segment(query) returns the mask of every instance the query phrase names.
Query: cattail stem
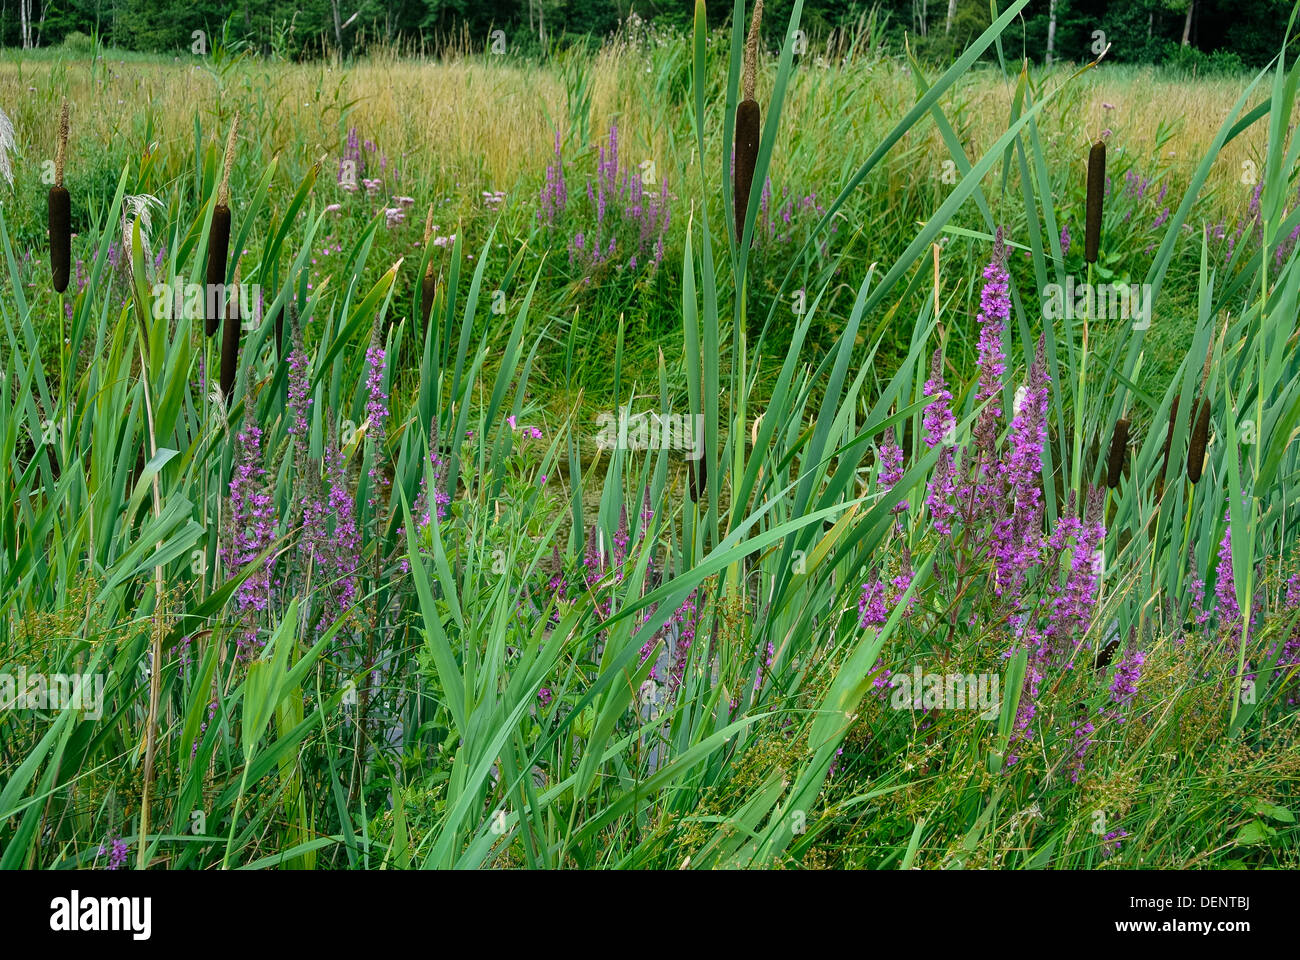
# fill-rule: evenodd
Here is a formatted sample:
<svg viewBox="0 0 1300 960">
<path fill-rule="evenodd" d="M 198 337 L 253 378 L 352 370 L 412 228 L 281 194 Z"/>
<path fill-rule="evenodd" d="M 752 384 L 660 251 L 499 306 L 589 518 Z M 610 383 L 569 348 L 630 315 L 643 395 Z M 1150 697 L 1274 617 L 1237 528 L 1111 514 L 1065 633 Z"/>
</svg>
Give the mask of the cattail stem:
<svg viewBox="0 0 1300 960">
<path fill-rule="evenodd" d="M 1106 147 L 1104 141 L 1099 139 L 1092 146 L 1088 157 L 1085 231 L 1085 261 L 1091 264 L 1097 261 L 1099 249 L 1105 180 Z"/>
</svg>

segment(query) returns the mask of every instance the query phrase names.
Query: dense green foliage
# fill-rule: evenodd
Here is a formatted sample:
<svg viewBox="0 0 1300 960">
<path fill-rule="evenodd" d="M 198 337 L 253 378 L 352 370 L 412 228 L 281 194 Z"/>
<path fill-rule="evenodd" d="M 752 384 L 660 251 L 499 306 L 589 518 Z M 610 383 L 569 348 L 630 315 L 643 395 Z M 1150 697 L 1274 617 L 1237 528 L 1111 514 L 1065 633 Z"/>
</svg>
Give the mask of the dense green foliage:
<svg viewBox="0 0 1300 960">
<path fill-rule="evenodd" d="M 355 133 L 326 91 L 310 106 L 269 110 L 249 63 L 230 67 L 216 118 L 194 110 L 193 137 L 157 149 L 143 105 L 109 106 L 130 145 L 115 176 L 75 182 L 79 276 L 63 295 L 51 294 L 27 175 L 0 211 L 0 483 L 14 494 L 0 509 L 0 676 L 85 677 L 103 683 L 93 710 L 65 700 L 0 710 L 0 867 L 440 867 L 1295 867 L 1300 864 L 1300 516 L 1298 138 L 1292 129 L 1300 67 L 1282 58 L 1250 77 L 1183 178 L 1154 187 L 1116 148 L 1096 264 L 1081 260 L 1081 147 L 1047 144 L 1048 118 L 1069 124 L 1094 66 L 1032 73 L 1004 55 L 1020 0 L 936 71 L 903 60 L 910 92 L 897 119 L 832 93 L 826 139 L 790 146 L 784 175 L 825 178 L 789 228 L 752 192 L 735 233 L 728 166 L 741 73 L 743 3 L 735 3 L 729 33 L 711 34 L 700 2 L 689 38 L 628 56 L 685 111 L 664 111 L 675 233 L 612 159 L 614 139 L 569 116 L 566 204 L 543 168 L 510 190 L 412 165 L 402 182 L 421 202 L 369 197 L 335 159 L 376 166 L 397 126 Z M 221 338 L 203 335 L 203 312 L 175 311 L 168 283 L 204 277 L 229 128 L 233 237 L 225 277 L 259 284 L 265 310 L 226 314 Z M 1101 280 L 1148 284 L 1159 322 L 1102 322 L 1094 305 L 1064 316 L 1047 308 L 1052 284 Z M 764 114 L 753 184 L 774 171 L 803 70 L 786 43 L 760 84 Z M 598 428 L 577 394 L 599 382 L 609 409 L 700 424 L 676 443 L 592 442 Z M 1247 211 L 1219 232 L 1201 204 L 1213 168 L 1247 133 L 1261 135 L 1256 183 L 1229 179 Z M 983 56 L 1014 95 L 970 149 L 959 88 Z M 978 707 L 900 694 L 904 677 L 955 672 L 995 682 L 1001 693 Z M 14 114 L 18 131 L 49 130 L 68 65 L 57 58 Z M 811 78 L 877 94 L 891 80 L 882 60 L 862 58 Z M 455 188 L 467 214 L 419 244 L 419 211 Z M 916 177 L 922 152 L 951 161 L 951 177 Z M 1125 421 L 1109 487 L 1105 452 Z M 234 373 L 233 390 L 213 392 L 217 368 Z M 322 127 L 339 149 L 319 164 Z"/>
</svg>

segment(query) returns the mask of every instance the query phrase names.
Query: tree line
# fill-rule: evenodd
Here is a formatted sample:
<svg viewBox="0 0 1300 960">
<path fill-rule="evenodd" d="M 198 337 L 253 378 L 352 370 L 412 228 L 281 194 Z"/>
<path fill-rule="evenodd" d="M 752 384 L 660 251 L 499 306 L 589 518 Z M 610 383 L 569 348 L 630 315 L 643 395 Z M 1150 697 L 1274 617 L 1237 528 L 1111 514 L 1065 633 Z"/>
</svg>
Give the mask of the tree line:
<svg viewBox="0 0 1300 960">
<path fill-rule="evenodd" d="M 165 55 L 203 54 L 217 47 L 251 50 L 300 60 L 333 54 L 362 55 L 380 45 L 435 55 L 448 47 L 488 49 L 494 35 L 514 53 L 536 56 L 561 44 L 598 43 L 634 15 L 649 24 L 680 30 L 690 29 L 694 0 L 0 0 L 0 45 L 29 49 L 60 45 L 89 50 L 95 37 L 106 46 Z M 1263 65 L 1274 55 L 1294 0 L 1033 0 L 1003 40 L 1007 55 L 1039 62 L 1087 60 L 1109 45 L 1108 58 L 1121 62 L 1175 64 L 1194 70 L 1227 71 Z M 871 39 L 888 50 L 901 50 L 904 39 L 923 57 L 939 60 L 961 48 L 988 25 L 991 15 L 988 0 L 806 0 L 801 22 L 810 41 L 873 28 Z M 765 39 L 771 49 L 777 46 L 795 0 L 766 0 Z M 716 0 L 707 9 L 711 24 L 726 24 L 734 5 Z"/>
</svg>

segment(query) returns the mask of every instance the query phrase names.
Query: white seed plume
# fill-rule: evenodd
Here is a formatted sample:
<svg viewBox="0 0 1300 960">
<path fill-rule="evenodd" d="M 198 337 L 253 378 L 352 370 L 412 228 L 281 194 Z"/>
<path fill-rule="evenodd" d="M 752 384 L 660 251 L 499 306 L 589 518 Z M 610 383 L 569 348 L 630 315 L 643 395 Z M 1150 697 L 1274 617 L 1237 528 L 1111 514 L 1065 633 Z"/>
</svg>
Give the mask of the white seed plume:
<svg viewBox="0 0 1300 960">
<path fill-rule="evenodd" d="M 13 126 L 7 115 L 0 108 L 0 173 L 12 189 L 13 183 L 13 176 L 10 158 L 10 153 L 14 151 L 15 143 L 15 134 Z"/>
<path fill-rule="evenodd" d="M 160 211 L 165 207 L 160 199 L 151 195 L 126 195 L 123 200 L 121 222 L 123 252 L 125 256 L 125 262 L 130 263 L 131 239 L 131 226 L 134 219 L 139 219 L 142 248 L 146 264 L 150 263 L 153 257 L 150 241 L 152 228 L 150 207 L 157 207 Z"/>
</svg>

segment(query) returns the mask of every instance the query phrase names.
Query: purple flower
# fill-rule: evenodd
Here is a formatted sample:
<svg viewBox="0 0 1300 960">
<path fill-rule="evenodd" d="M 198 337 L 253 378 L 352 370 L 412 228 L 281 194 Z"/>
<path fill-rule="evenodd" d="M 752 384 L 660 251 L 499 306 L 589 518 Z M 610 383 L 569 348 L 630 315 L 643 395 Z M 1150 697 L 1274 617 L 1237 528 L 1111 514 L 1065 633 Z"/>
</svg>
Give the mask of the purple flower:
<svg viewBox="0 0 1300 960">
<path fill-rule="evenodd" d="M 355 576 L 360 548 L 360 535 L 356 521 L 355 498 L 347 484 L 343 456 L 336 440 L 326 446 L 325 457 L 328 515 L 334 519 L 332 535 L 326 536 L 322 522 L 319 545 L 322 567 L 335 578 L 335 592 L 341 612 L 349 609 L 356 598 L 357 590 Z"/>
<path fill-rule="evenodd" d="M 548 226 L 555 226 L 558 220 L 564 215 L 567 205 L 567 189 L 564 177 L 560 134 L 557 128 L 555 136 L 554 162 L 547 166 L 546 182 L 541 194 L 541 209 L 538 216 Z"/>
<path fill-rule="evenodd" d="M 931 449 L 942 444 L 943 449 L 927 487 L 927 503 L 936 531 L 945 537 L 951 533 L 951 519 L 957 510 L 950 501 L 955 490 L 954 477 L 954 457 L 952 445 L 955 441 L 956 422 L 950 408 L 952 396 L 945 383 L 942 374 L 942 359 L 940 351 L 936 350 L 932 358 L 930 379 L 924 384 L 924 395 L 932 399 L 925 409 L 923 418 L 924 442 Z"/>
<path fill-rule="evenodd" d="M 1111 698 L 1116 705 L 1124 706 L 1130 703 L 1136 694 L 1142 666 L 1145 660 L 1144 653 L 1131 646 L 1126 651 L 1117 668 L 1110 686 Z"/>
<path fill-rule="evenodd" d="M 983 271 L 985 282 L 981 292 L 981 308 L 979 313 L 980 333 L 978 344 L 978 364 L 980 372 L 980 384 L 976 402 L 995 397 L 991 406 L 994 416 L 1001 416 L 1001 410 L 997 400 L 1001 390 L 1001 380 L 1005 367 L 1001 339 L 1004 326 L 1010 315 L 1009 276 L 1006 265 L 1007 251 L 1002 229 L 998 228 L 992 259 Z"/>
<path fill-rule="evenodd" d="M 365 356 L 367 371 L 366 384 L 367 396 L 365 411 L 369 424 L 366 435 L 367 444 L 371 452 L 371 461 L 369 476 L 372 486 L 368 502 L 373 510 L 380 506 L 380 492 L 387 486 L 388 481 L 380 466 L 380 460 L 386 441 L 386 422 L 389 414 L 388 397 L 383 388 L 386 369 L 385 351 L 379 344 L 379 329 L 377 323 Z"/>
<path fill-rule="evenodd" d="M 119 837 L 114 837 L 107 841 L 107 849 L 104 843 L 99 846 L 98 853 L 100 857 L 107 855 L 109 860 L 106 870 L 118 870 L 126 864 L 129 851 L 129 845 Z"/>
<path fill-rule="evenodd" d="M 266 471 L 262 464 L 261 431 L 253 418 L 252 404 L 248 403 L 244 426 L 236 438 L 236 460 L 229 486 L 230 498 L 229 534 L 221 546 L 222 561 L 230 578 L 236 577 L 272 543 L 275 533 L 275 512 L 271 496 L 266 491 Z M 244 626 L 237 644 L 237 654 L 242 658 L 249 657 L 257 643 L 256 614 L 266 611 L 270 603 L 272 559 L 268 557 L 260 563 L 238 587 L 235 594 L 236 609 L 243 614 Z"/>
<path fill-rule="evenodd" d="M 905 472 L 902 465 L 903 453 L 894 440 L 893 431 L 889 430 L 885 433 L 885 438 L 878 448 L 878 461 L 879 465 L 878 480 L 880 487 L 880 494 L 884 497 L 902 478 Z M 891 509 L 892 514 L 898 515 L 906 511 L 909 505 L 906 500 L 902 500 Z"/>
<path fill-rule="evenodd" d="M 1041 546 L 1042 497 L 1039 487 L 1042 468 L 1041 456 L 1046 434 L 1046 416 L 1049 378 L 1046 373 L 1044 357 L 1044 340 L 1040 337 L 1034 361 L 1031 365 L 1025 391 L 1011 423 L 1009 459 L 1002 466 L 1003 479 L 1013 503 L 1013 515 L 1000 518 L 994 525 L 995 554 L 999 562 L 997 589 L 999 594 L 1011 584 L 1018 584 L 1038 556 Z"/>
<path fill-rule="evenodd" d="M 677 630 L 677 635 L 672 662 L 669 674 L 669 697 L 675 692 L 682 682 L 696 631 L 696 591 L 692 591 L 674 613 L 669 622 Z"/>
<path fill-rule="evenodd" d="M 1107 833 L 1103 839 L 1101 850 L 1102 857 L 1107 859 L 1113 855 L 1120 852 L 1122 839 L 1129 836 L 1128 832 L 1121 830 L 1116 830 Z"/>
<path fill-rule="evenodd" d="M 1096 729 L 1093 723 L 1085 719 L 1072 720 L 1073 733 L 1071 738 L 1073 751 L 1069 766 L 1071 782 L 1077 783 L 1084 770 L 1084 761 L 1087 753 L 1094 741 L 1092 737 Z"/>
<path fill-rule="evenodd" d="M 294 438 L 294 446 L 300 459 L 305 456 L 308 425 L 307 417 L 313 401 L 309 393 L 310 360 L 299 344 L 295 345 L 287 358 L 288 378 L 286 407 L 288 420 L 287 433 Z"/>
<path fill-rule="evenodd" d="M 1241 634 L 1241 613 L 1236 594 L 1231 547 L 1230 511 L 1225 511 L 1225 528 L 1219 547 L 1215 588 L 1216 606 L 1215 611 L 1220 625 L 1228 628 L 1233 639 L 1239 641 Z"/>
</svg>

